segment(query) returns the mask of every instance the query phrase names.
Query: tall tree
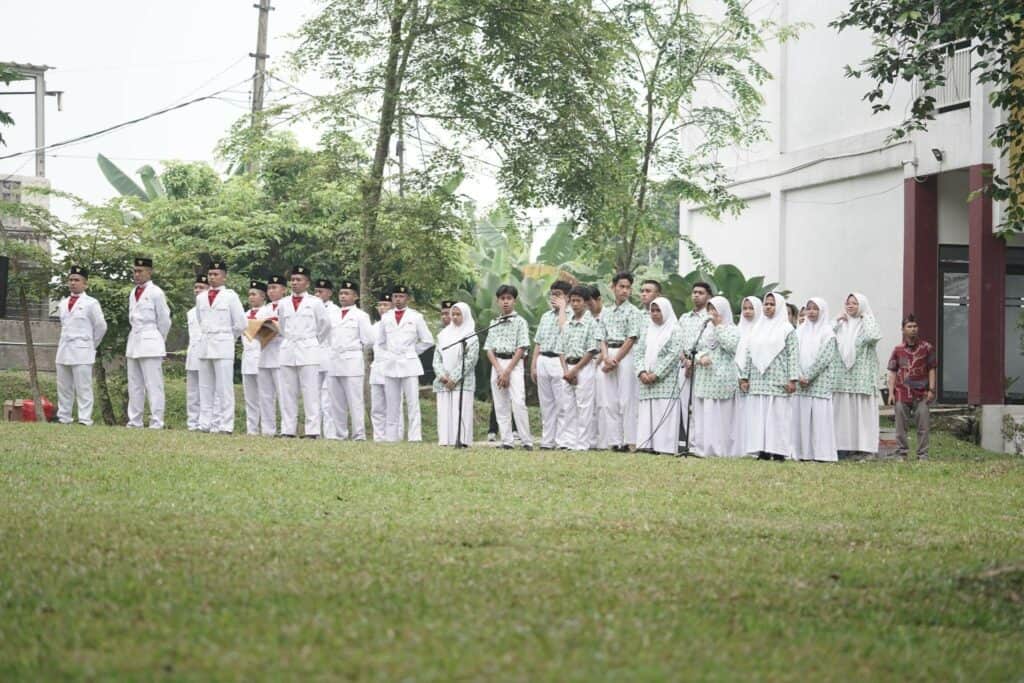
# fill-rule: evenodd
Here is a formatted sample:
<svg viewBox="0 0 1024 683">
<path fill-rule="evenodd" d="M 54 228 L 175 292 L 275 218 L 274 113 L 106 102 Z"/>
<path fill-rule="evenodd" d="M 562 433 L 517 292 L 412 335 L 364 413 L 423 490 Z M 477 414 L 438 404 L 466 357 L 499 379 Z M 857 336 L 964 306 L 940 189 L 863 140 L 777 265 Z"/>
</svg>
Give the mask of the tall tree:
<svg viewBox="0 0 1024 683">
<path fill-rule="evenodd" d="M 6 85 L 14 80 L 18 80 L 19 75 L 8 67 L 0 64 L 0 82 Z M 0 127 L 9 126 L 13 125 L 14 121 L 9 112 L 0 109 Z M 6 146 L 6 142 L 3 137 L 2 132 L 0 132 L 0 146 Z"/>
<path fill-rule="evenodd" d="M 847 9 L 830 25 L 840 30 L 861 29 L 873 34 L 875 52 L 856 68 L 847 66 L 847 75 L 854 78 L 867 77 L 876 83 L 865 95 L 875 113 L 890 110 L 886 93 L 897 80 L 919 80 L 921 94 L 912 102 L 908 116 L 893 130 L 893 138 L 906 137 L 915 131 L 924 130 L 937 113 L 933 91 L 946 83 L 945 58 L 966 41 L 973 56 L 972 74 L 977 83 L 991 85 L 990 104 L 1006 114 L 993 130 L 989 140 L 1008 160 L 1007 175 L 994 174 L 988 189 L 994 199 L 1006 202 L 1002 226 L 1005 231 L 1024 231 L 1024 111 L 1024 7 L 1019 0 L 853 0 Z"/>
</svg>

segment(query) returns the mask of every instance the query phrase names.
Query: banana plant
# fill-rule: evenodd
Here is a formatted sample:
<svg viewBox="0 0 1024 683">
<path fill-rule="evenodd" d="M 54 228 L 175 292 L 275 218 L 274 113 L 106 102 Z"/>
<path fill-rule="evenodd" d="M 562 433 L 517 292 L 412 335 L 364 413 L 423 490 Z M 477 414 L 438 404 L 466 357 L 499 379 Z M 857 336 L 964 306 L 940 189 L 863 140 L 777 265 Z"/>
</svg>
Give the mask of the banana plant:
<svg viewBox="0 0 1024 683">
<path fill-rule="evenodd" d="M 673 304 L 677 311 L 688 311 L 692 309 L 692 301 L 691 294 L 694 283 L 701 281 L 709 283 L 717 294 L 726 298 L 730 303 L 734 315 L 738 317 L 743 299 L 750 295 L 760 298 L 773 291 L 778 291 L 787 296 L 789 291 L 779 289 L 779 283 L 775 282 L 765 283 L 765 276 L 756 276 L 748 279 L 739 268 L 731 264 L 723 264 L 716 267 L 712 273 L 706 273 L 696 270 L 684 275 L 670 274 L 663 281 L 663 293 Z"/>
<path fill-rule="evenodd" d="M 146 164 L 137 170 L 142 182 L 141 186 L 109 159 L 101 154 L 97 154 L 97 162 L 102 172 L 109 182 L 124 197 L 135 197 L 146 202 L 166 196 L 166 191 L 161 181 L 152 166 Z"/>
</svg>

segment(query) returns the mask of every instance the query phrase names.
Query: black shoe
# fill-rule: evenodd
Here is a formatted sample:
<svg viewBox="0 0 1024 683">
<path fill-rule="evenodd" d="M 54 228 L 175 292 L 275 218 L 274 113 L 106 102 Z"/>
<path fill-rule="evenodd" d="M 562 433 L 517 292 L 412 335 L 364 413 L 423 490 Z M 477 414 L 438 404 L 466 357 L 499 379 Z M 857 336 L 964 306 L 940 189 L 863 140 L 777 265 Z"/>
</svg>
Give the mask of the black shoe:
<svg viewBox="0 0 1024 683">
<path fill-rule="evenodd" d="M 513 450 L 513 446 L 508 444 L 504 444 L 500 446 L 501 449 L 506 450 Z"/>
<path fill-rule="evenodd" d="M 287 438 L 292 439 L 290 438 L 295 438 L 297 437 L 293 434 L 280 434 L 276 436 L 279 438 Z"/>
<path fill-rule="evenodd" d="M 312 439 L 314 440 L 319 438 L 319 436 L 317 435 L 304 435 L 300 438 L 307 439 Z"/>
<path fill-rule="evenodd" d="M 552 447 L 548 446 L 549 447 L 541 446 L 540 449 L 542 451 L 549 451 L 556 450 Z"/>
<path fill-rule="evenodd" d="M 533 446 L 531 445 L 524 445 L 522 448 L 522 450 L 527 451 L 533 451 Z"/>
</svg>

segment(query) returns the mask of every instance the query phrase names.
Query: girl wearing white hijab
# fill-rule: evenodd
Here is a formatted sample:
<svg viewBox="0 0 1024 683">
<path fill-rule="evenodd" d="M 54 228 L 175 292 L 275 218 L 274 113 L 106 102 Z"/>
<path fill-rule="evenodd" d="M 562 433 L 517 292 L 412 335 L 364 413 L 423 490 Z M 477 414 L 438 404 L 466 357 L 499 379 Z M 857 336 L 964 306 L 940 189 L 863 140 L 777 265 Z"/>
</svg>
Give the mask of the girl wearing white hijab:
<svg viewBox="0 0 1024 683">
<path fill-rule="evenodd" d="M 747 336 L 741 340 L 736 356 L 744 362 L 740 367 L 740 389 L 748 395 L 744 418 L 745 452 L 757 454 L 760 459 L 782 460 L 792 457 L 792 402 L 790 398 L 795 391 L 799 375 L 797 342 L 795 332 L 789 321 L 785 298 L 777 291 L 765 296 L 762 316 Z"/>
<path fill-rule="evenodd" d="M 822 298 L 812 298 L 805 304 L 806 318 L 796 331 L 799 350 L 799 368 L 800 376 L 794 402 L 793 442 L 796 459 L 833 462 L 838 460 L 834 434 L 832 396 L 837 350 L 837 345 L 827 304 Z"/>
<path fill-rule="evenodd" d="M 459 301 L 451 308 L 451 322 L 438 333 L 433 360 L 435 379 L 433 385 L 437 400 L 437 428 L 439 445 L 450 446 L 457 444 L 459 421 L 459 399 L 462 399 L 462 423 L 461 444 L 471 445 L 473 438 L 473 400 L 475 388 L 475 370 L 479 355 L 479 342 L 475 336 L 468 339 L 465 345 L 455 343 L 471 334 L 476 327 L 469 305 Z M 446 349 L 451 343 L 456 345 Z M 466 354 L 463 360 L 463 347 Z"/>
<path fill-rule="evenodd" d="M 740 338 L 739 331 L 734 322 L 730 303 L 723 296 L 716 296 L 709 301 L 708 310 L 713 325 L 701 340 L 698 348 L 694 384 L 695 405 L 694 410 L 694 425 L 700 428 L 694 430 L 694 441 L 695 453 L 702 456 L 736 456 L 744 454 L 743 448 L 737 441 L 737 405 L 736 401 L 738 374 L 738 369 L 735 363 L 735 354 Z"/>
<path fill-rule="evenodd" d="M 833 398 L 834 421 L 837 447 L 840 452 L 877 453 L 879 438 L 878 391 L 879 367 L 876 348 L 881 336 L 880 328 L 873 314 L 867 297 L 860 293 L 850 293 L 845 302 L 845 313 L 838 318 L 835 326 L 840 360 L 837 369 Z"/>
<path fill-rule="evenodd" d="M 752 330 L 763 314 L 763 304 L 759 297 L 749 296 L 744 298 L 741 304 L 740 318 L 737 327 L 740 342 L 748 338 Z M 746 454 L 745 426 L 746 422 L 746 413 L 748 406 L 748 395 L 742 391 L 738 391 L 735 398 L 736 402 L 736 451 L 740 454 Z M 743 357 L 740 356 L 741 346 L 737 346 L 735 360 L 738 370 L 746 367 L 746 343 L 742 346 Z"/>
<path fill-rule="evenodd" d="M 680 418 L 681 413 L 677 405 L 680 390 L 679 381 L 680 356 L 683 345 L 683 332 L 676 323 L 677 319 L 671 303 L 665 297 L 658 297 L 651 302 L 649 321 L 638 342 L 635 357 L 635 369 L 640 383 L 637 438 L 637 450 L 675 455 L 678 453 Z"/>
</svg>

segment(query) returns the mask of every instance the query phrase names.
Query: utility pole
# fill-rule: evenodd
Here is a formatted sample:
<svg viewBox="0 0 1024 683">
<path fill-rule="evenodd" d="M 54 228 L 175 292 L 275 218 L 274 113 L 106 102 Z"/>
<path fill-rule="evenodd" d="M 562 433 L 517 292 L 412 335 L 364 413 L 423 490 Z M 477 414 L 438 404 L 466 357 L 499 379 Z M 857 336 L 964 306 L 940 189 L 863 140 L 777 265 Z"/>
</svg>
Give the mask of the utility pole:
<svg viewBox="0 0 1024 683">
<path fill-rule="evenodd" d="M 256 52 L 249 55 L 255 59 L 255 70 L 253 84 L 252 115 L 252 124 L 254 128 L 259 122 L 259 118 L 263 108 L 263 101 L 266 77 L 266 62 L 269 56 L 267 52 L 268 26 L 269 13 L 273 9 L 270 4 L 270 0 L 259 0 L 259 4 L 252 5 L 259 10 L 257 45 Z"/>
</svg>

